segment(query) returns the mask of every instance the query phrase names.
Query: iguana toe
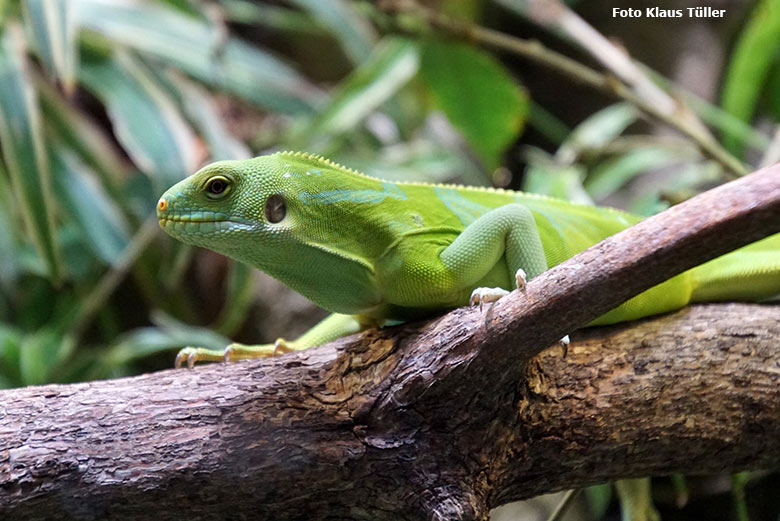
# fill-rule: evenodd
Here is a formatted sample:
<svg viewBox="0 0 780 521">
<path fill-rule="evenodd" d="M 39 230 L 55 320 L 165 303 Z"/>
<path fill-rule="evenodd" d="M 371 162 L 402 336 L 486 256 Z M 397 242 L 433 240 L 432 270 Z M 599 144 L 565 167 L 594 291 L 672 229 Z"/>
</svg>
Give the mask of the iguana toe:
<svg viewBox="0 0 780 521">
<path fill-rule="evenodd" d="M 223 361 L 229 362 L 247 359 L 272 357 L 277 356 L 277 351 L 274 344 L 247 345 L 239 343 L 232 343 L 224 349 Z"/>
<path fill-rule="evenodd" d="M 273 356 L 277 356 L 283 354 L 296 350 L 296 349 L 292 342 L 288 341 L 283 338 L 277 338 L 274 344 L 274 351 Z"/>
<path fill-rule="evenodd" d="M 479 304 L 480 310 L 482 310 L 484 304 L 494 302 L 498 300 L 510 292 L 500 287 L 490 288 L 481 287 L 474 289 L 470 297 L 469 303 L 473 306 Z"/>
<path fill-rule="evenodd" d="M 222 351 L 208 349 L 197 347 L 189 347 L 189 346 L 180 350 L 175 359 L 175 368 L 180 368 L 185 361 L 188 368 L 192 369 L 197 362 L 204 361 L 220 361 L 223 359 L 223 355 Z"/>
</svg>

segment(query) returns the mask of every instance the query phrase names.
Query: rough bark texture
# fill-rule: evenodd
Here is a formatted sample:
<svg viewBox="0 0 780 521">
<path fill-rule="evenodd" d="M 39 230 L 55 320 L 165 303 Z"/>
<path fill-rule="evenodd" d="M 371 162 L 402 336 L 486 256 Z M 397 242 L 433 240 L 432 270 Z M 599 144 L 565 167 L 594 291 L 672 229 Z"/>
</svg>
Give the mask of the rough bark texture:
<svg viewBox="0 0 780 521">
<path fill-rule="evenodd" d="M 780 464 L 778 397 L 780 314 L 777 306 L 713 305 L 690 308 L 670 317 L 590 332 L 562 359 L 560 348 L 527 362 L 547 345 L 629 297 L 693 265 L 780 230 L 780 168 L 770 168 L 705 194 L 609 239 L 533 280 L 525 293 L 501 299 L 485 317 L 478 310 L 460 309 L 427 324 L 372 331 L 317 348 L 271 360 L 159 373 L 129 379 L 65 386 L 48 386 L 0 392 L 0 512 L 13 519 L 342 519 L 484 519 L 489 509 L 510 500 L 607 479 L 684 470 L 690 472 L 764 467 Z"/>
<path fill-rule="evenodd" d="M 532 465 L 513 465 L 499 496 L 519 499 L 562 488 L 574 488 L 619 477 L 636 477 L 673 473 L 712 473 L 741 468 L 776 467 L 780 457 L 780 306 L 712 305 L 694 307 L 635 327 L 582 330 L 565 360 L 554 350 L 546 350 L 531 360 L 518 399 L 519 415 L 513 447 L 514 455 Z M 564 483 L 550 477 L 550 469 L 568 476 Z"/>
<path fill-rule="evenodd" d="M 401 345 L 384 332 L 271 361 L 199 368 L 194 371 L 167 371 L 141 377 L 85 384 L 35 387 L 3 392 L 0 433 L 0 510 L 7 519 L 149 519 L 260 519 L 483 519 L 488 509 L 513 500 L 616 478 L 683 471 L 689 473 L 777 466 L 780 462 L 780 309 L 776 306 L 723 304 L 693 307 L 663 318 L 626 326 L 578 332 L 565 359 L 558 345 L 543 352 L 524 367 L 512 394 L 481 397 L 473 382 L 463 382 L 460 403 L 441 404 L 440 411 L 416 410 L 407 400 L 390 408 L 406 410 L 404 424 L 388 424 L 373 420 L 360 389 L 382 387 L 388 372 L 403 356 Z M 416 328 L 406 327 L 395 335 L 414 334 Z M 415 379 L 430 379 L 421 368 Z"/>
</svg>

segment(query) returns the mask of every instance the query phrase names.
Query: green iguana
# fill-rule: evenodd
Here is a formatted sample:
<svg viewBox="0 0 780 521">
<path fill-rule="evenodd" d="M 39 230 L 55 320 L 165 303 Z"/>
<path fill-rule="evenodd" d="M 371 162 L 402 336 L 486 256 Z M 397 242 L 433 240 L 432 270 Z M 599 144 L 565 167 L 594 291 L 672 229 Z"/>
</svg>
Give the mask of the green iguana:
<svg viewBox="0 0 780 521">
<path fill-rule="evenodd" d="M 261 269 L 333 314 L 294 341 L 278 340 L 273 344 L 255 345 L 232 344 L 223 351 L 189 347 L 179 351 L 176 364 L 270 356 L 314 346 L 367 327 L 422 317 L 458 306 L 493 301 L 548 269 L 607 237 L 637 223 L 641 218 L 618 210 L 574 204 L 554 198 L 500 189 L 385 181 L 369 177 L 312 154 L 284 152 L 247 160 L 214 162 L 172 187 L 160 198 L 157 209 L 160 224 L 167 233 L 188 244 L 205 247 Z M 638 295 L 593 321 L 590 325 L 610 324 L 669 311 L 697 301 L 742 300 L 756 301 L 780 294 L 780 233 L 684 272 Z"/>
</svg>

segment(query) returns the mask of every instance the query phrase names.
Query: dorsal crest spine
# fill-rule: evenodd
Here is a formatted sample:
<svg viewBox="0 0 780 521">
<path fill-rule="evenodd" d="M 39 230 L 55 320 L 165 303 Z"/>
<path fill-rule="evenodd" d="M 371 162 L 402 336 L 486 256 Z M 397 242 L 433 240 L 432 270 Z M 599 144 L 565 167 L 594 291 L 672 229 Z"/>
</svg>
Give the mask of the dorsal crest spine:
<svg viewBox="0 0 780 521">
<path fill-rule="evenodd" d="M 320 155 L 297 151 L 298 152 L 290 151 L 278 152 L 279 155 L 291 157 L 298 159 L 311 160 L 320 163 L 325 166 L 339 170 L 348 173 L 365 177 L 371 177 L 333 161 Z"/>
<path fill-rule="evenodd" d="M 558 202 L 573 204 L 558 198 L 546 195 L 528 192 L 519 192 L 514 190 L 494 187 L 478 186 L 456 184 L 438 183 L 432 183 L 409 181 L 389 181 L 385 179 L 374 177 L 345 166 L 320 155 L 306 152 L 286 150 L 288 151 L 277 152 L 278 155 L 299 159 L 316 161 L 323 166 L 330 167 L 345 173 L 382 182 L 391 182 L 395 184 L 408 185 L 423 186 L 458 189 L 466 189 L 472 191 L 503 194 L 506 193 L 519 193 L 527 197 L 543 201 Z M 627 213 L 621 210 L 609 207 L 598 207 L 608 212 L 622 215 Z"/>
</svg>

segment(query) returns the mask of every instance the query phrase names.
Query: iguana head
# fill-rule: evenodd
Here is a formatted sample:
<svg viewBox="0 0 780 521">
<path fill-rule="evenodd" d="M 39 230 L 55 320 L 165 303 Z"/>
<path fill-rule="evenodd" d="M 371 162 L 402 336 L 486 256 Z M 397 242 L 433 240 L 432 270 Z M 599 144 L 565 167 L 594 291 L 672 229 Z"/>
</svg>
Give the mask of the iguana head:
<svg viewBox="0 0 780 521">
<path fill-rule="evenodd" d="M 171 236 L 186 243 L 205 247 L 246 261 L 241 254 L 241 245 L 251 240 L 257 247 L 262 240 L 288 231 L 290 222 L 286 222 L 287 206 L 280 183 L 281 175 L 266 158 L 260 157 L 252 160 L 238 161 L 221 161 L 209 165 L 168 189 L 158 201 L 157 214 L 160 225 Z"/>
<path fill-rule="evenodd" d="M 247 160 L 215 162 L 169 188 L 157 202 L 157 216 L 164 231 L 180 241 L 213 250 L 261 269 L 329 310 L 350 313 L 365 306 L 364 299 L 373 299 L 373 291 L 358 288 L 371 287 L 372 270 L 364 252 L 367 247 L 384 248 L 366 239 L 377 234 L 363 216 L 364 203 L 341 201 L 349 188 L 359 182 L 380 185 L 378 181 L 347 170 L 326 160 L 304 154 L 280 153 Z"/>
</svg>

